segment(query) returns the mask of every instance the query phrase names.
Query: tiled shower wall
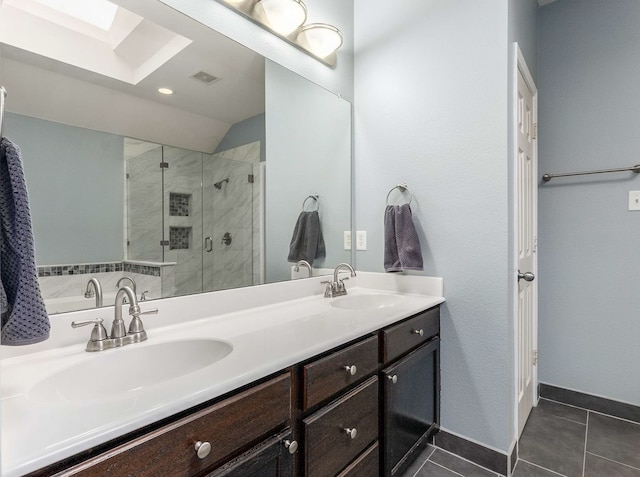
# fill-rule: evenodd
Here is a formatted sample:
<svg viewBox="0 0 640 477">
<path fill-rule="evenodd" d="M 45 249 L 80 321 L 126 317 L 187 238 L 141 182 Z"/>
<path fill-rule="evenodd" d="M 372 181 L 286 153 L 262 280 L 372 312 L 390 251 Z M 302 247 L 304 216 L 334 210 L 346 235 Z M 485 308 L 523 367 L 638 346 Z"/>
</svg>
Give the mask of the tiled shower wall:
<svg viewBox="0 0 640 477">
<path fill-rule="evenodd" d="M 260 141 L 212 155 L 166 146 L 160 146 L 129 140 L 125 144 L 125 153 L 127 157 L 128 189 L 127 206 L 128 238 L 127 257 L 132 260 L 175 263 L 172 273 L 162 274 L 162 296 L 181 295 L 260 283 Z M 211 237 L 213 251 L 203 253 L 204 237 Z M 228 246 L 222 242 L 225 232 L 233 238 Z M 219 190 L 213 184 L 227 178 Z M 163 240 L 169 241 L 163 248 L 159 243 Z M 254 177 L 252 184 L 248 179 L 252 173 Z M 136 156 L 131 150 L 142 153 Z M 167 166 L 160 168 L 161 161 Z M 164 213 L 164 231 L 162 226 Z"/>
</svg>

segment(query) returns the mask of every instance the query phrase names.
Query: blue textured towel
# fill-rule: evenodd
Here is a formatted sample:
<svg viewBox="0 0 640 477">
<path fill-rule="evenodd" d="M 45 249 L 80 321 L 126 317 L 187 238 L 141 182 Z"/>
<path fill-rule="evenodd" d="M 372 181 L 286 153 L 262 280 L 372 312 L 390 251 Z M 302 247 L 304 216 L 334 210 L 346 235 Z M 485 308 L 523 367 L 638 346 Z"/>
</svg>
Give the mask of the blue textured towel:
<svg viewBox="0 0 640 477">
<path fill-rule="evenodd" d="M 388 205 L 385 210 L 384 225 L 384 240 L 385 244 L 384 255 L 384 267 L 386 272 L 399 272 L 405 270 L 423 270 L 423 261 L 419 239 L 413 220 L 411 209 L 408 203 L 398 206 Z"/>
<path fill-rule="evenodd" d="M 0 142 L 0 287 L 1 345 L 25 345 L 37 343 L 49 337 L 50 323 L 41 294 L 36 269 L 34 243 L 29 205 L 20 149 L 5 137 Z"/>
</svg>

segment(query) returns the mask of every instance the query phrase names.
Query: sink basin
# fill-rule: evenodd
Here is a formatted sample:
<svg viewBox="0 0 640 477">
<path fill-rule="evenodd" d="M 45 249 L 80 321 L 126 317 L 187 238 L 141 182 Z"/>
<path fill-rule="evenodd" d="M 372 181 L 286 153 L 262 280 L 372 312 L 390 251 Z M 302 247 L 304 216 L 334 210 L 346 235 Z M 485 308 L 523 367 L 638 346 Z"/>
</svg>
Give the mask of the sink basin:
<svg viewBox="0 0 640 477">
<path fill-rule="evenodd" d="M 382 294 L 360 294 L 358 295 L 346 295 L 332 299 L 330 305 L 337 308 L 352 310 L 368 310 L 386 308 L 393 306 L 400 302 L 403 298 L 403 296 Z"/>
<path fill-rule="evenodd" d="M 233 346 L 227 342 L 213 339 L 193 339 L 195 340 L 174 341 L 138 347 L 136 344 L 97 353 L 86 353 L 86 360 L 57 372 L 44 379 L 34 386 L 29 393 L 29 398 L 39 401 L 66 401 L 71 402 L 111 398 L 175 379 L 197 371 L 222 359 L 231 353 Z"/>
</svg>

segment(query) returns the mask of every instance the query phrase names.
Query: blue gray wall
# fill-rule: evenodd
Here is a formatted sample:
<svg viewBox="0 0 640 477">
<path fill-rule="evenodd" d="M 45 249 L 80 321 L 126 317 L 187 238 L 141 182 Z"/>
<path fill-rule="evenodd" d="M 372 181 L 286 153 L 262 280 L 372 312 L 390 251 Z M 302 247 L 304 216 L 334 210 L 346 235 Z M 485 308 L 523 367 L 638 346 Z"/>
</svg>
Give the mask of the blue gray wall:
<svg viewBox="0 0 640 477">
<path fill-rule="evenodd" d="M 267 60 L 265 69 L 266 101 L 267 160 L 266 165 L 266 266 L 268 282 L 284 280 L 291 278 L 291 264 L 287 260 L 292 232 L 305 200 L 309 195 L 319 194 L 318 204 L 323 236 L 326 248 L 326 257 L 313 262 L 314 267 L 334 268 L 338 263 L 350 261 L 350 251 L 345 251 L 343 245 L 343 231 L 351 229 L 351 104 L 345 100 L 279 65 Z M 309 200 L 304 210 L 312 210 L 314 202 Z"/>
<path fill-rule="evenodd" d="M 447 0 L 405 2 L 402 8 L 385 0 L 355 0 L 355 131 L 356 229 L 368 231 L 368 251 L 357 252 L 357 267 L 361 270 L 383 272 L 383 213 L 387 191 L 399 182 L 407 182 L 414 195 L 412 207 L 421 240 L 426 275 L 444 276 L 446 302 L 442 309 L 442 428 L 505 452 L 511 444 L 513 379 L 508 284 L 511 278 L 508 263 L 509 238 L 507 145 L 508 9 L 505 1 Z"/>
<path fill-rule="evenodd" d="M 3 134 L 21 147 L 29 195 L 36 249 L 37 265 L 44 265 L 119 261 L 123 260 L 124 165 L 122 137 L 14 114 L 6 113 Z"/>
<path fill-rule="evenodd" d="M 261 145 L 260 150 L 260 160 L 265 161 L 266 155 L 265 140 L 266 142 L 265 121 L 265 114 L 263 113 L 232 125 L 214 152 L 214 154 L 254 142 L 260 141 Z"/>
<path fill-rule="evenodd" d="M 630 173 L 554 180 L 539 187 L 539 253 L 539 378 L 542 382 L 640 405 L 640 292 L 638 279 L 640 267 L 640 212 L 627 212 L 628 190 L 640 190 L 640 176 Z M 631 166 L 639 163 L 640 137 L 638 130 L 638 112 L 640 108 L 640 2 L 624 0 L 561 0 L 540 9 L 538 83 L 540 93 L 539 161 L 540 173 L 587 170 Z"/>
</svg>

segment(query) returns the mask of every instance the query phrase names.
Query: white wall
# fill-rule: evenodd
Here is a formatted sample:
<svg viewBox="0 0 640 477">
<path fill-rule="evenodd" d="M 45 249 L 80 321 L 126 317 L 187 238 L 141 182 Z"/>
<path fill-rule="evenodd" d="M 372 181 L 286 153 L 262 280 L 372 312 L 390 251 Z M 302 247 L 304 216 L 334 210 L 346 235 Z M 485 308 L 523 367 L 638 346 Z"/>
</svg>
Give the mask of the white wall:
<svg viewBox="0 0 640 477">
<path fill-rule="evenodd" d="M 640 190 L 640 175 L 625 173 L 581 178 L 555 179 L 539 188 L 540 214 L 539 319 L 540 381 L 550 384 L 640 405 L 640 295 L 638 286 L 640 222 L 640 212 L 627 212 L 628 190 Z M 636 47 L 640 42 L 640 1 L 561 0 L 540 9 L 539 36 L 538 84 L 540 92 L 540 173 L 566 172 L 632 166 L 639 163 L 640 135 L 637 130 L 640 105 L 640 50 Z"/>
<path fill-rule="evenodd" d="M 357 254 L 358 270 L 383 271 L 383 212 L 387 191 L 398 182 L 407 182 L 415 197 L 412 207 L 421 240 L 426 274 L 445 277 L 447 301 L 442 310 L 442 428 L 505 452 L 510 448 L 511 379 L 508 280 L 508 187 L 507 142 L 508 17 L 507 2 L 495 0 L 485 2 L 434 0 L 426 2 L 405 2 L 402 8 L 383 0 L 355 0 L 355 127 L 356 229 L 368 231 L 368 250 Z"/>
</svg>

